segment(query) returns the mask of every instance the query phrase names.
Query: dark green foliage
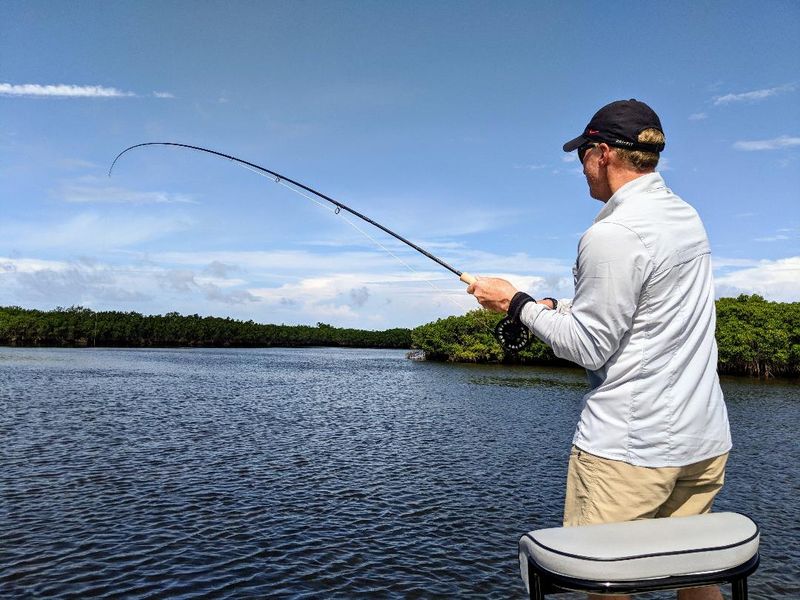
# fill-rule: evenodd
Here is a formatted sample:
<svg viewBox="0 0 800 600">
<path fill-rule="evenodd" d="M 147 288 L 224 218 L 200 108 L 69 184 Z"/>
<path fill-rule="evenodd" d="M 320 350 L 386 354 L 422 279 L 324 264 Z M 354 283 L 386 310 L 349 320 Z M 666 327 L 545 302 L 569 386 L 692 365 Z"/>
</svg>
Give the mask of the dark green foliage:
<svg viewBox="0 0 800 600">
<path fill-rule="evenodd" d="M 190 346 L 203 347 L 273 347 L 332 346 L 390 348 L 417 348 L 424 351 L 427 359 L 460 362 L 538 364 L 570 364 L 554 356 L 550 348 L 537 339 L 525 350 L 516 355 L 505 353 L 493 336 L 494 327 L 502 315 L 483 310 L 472 311 L 463 316 L 446 318 L 414 328 L 373 331 L 336 328 L 322 322 L 312 326 L 267 325 L 198 315 L 181 316 L 177 312 L 147 317 L 135 312 L 96 312 L 82 307 L 58 308 L 53 311 L 30 310 L 17 307 L 0 307 L 0 345 L 33 346 L 93 346 L 148 347 Z M 717 300 L 717 334 L 720 374 L 800 377 L 800 303 L 768 302 L 756 295 Z"/>
<path fill-rule="evenodd" d="M 410 348 L 410 330 L 400 328 L 378 331 L 336 328 L 322 323 L 312 326 L 265 325 L 226 318 L 204 317 L 197 315 L 182 316 L 174 312 L 163 315 L 145 316 L 135 312 L 97 312 L 81 307 L 61 308 L 51 311 L 30 310 L 17 307 L 0 307 L 0 345 L 31 346 L 103 346 L 126 347 L 164 347 L 183 346 L 206 347 L 273 347 L 330 346 L 388 348 Z"/>
<path fill-rule="evenodd" d="M 719 349 L 718 371 L 723 374 L 743 374 L 761 376 L 800 377 L 800 303 L 786 303 L 768 302 L 758 295 L 742 295 L 737 298 L 724 298 L 717 301 L 717 324 L 716 333 Z M 505 353 L 492 336 L 492 330 L 502 315 L 483 310 L 477 310 L 460 317 L 450 317 L 412 329 L 411 336 L 414 347 L 423 350 L 428 359 L 461 362 L 477 362 L 535 364 L 539 363 L 570 364 L 555 357 L 549 347 L 537 339 L 525 350 L 516 355 Z"/>
<path fill-rule="evenodd" d="M 497 362 L 503 359 L 503 351 L 493 336 L 493 330 L 501 315 L 483 310 L 474 310 L 463 316 L 455 316 L 442 319 L 415 328 L 411 333 L 413 346 L 424 351 L 427 358 L 433 360 L 443 360 L 455 362 Z"/>
<path fill-rule="evenodd" d="M 790 303 L 769 302 L 757 295 L 741 295 L 736 298 L 724 298 L 717 301 L 717 337 L 719 348 L 719 369 L 721 373 L 795 377 L 800 376 L 800 302 Z"/>
<path fill-rule="evenodd" d="M 496 325 L 503 315 L 482 309 L 478 309 L 459 317 L 450 317 L 415 328 L 411 333 L 413 347 L 423 350 L 428 359 L 457 362 L 533 364 L 551 363 L 556 364 L 571 364 L 556 357 L 548 346 L 535 337 L 529 347 L 517 354 L 506 353 L 494 337 L 493 332 Z"/>
</svg>

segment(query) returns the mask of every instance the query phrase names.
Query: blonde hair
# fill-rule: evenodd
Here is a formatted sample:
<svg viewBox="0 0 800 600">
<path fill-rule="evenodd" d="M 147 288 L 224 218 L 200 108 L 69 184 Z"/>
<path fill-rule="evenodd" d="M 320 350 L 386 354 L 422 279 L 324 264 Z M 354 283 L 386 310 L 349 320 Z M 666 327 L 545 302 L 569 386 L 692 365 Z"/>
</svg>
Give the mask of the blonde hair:
<svg viewBox="0 0 800 600">
<path fill-rule="evenodd" d="M 620 148 L 615 148 L 617 155 L 625 162 L 629 164 L 638 171 L 649 171 L 655 169 L 659 161 L 660 153 L 638 150 L 628 150 Z M 665 141 L 665 135 L 658 129 L 650 128 L 642 131 L 637 138 L 639 142 L 653 144 L 663 144 Z"/>
</svg>

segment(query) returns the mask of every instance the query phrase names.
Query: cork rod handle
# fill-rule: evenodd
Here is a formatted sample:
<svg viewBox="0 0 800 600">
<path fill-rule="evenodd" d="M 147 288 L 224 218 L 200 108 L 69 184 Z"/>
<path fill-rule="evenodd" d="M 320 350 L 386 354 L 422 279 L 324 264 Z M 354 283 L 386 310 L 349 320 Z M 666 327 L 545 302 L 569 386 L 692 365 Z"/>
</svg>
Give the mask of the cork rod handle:
<svg viewBox="0 0 800 600">
<path fill-rule="evenodd" d="M 463 272 L 460 277 L 460 280 L 468 285 L 470 285 L 476 282 L 477 278 L 469 273 Z"/>
</svg>

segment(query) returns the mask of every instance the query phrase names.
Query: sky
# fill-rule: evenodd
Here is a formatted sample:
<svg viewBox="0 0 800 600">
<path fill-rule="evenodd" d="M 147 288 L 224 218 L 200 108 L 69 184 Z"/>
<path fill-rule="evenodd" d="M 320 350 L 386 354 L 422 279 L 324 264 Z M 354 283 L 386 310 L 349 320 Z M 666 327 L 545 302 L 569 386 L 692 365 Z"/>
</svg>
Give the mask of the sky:
<svg viewBox="0 0 800 600">
<path fill-rule="evenodd" d="M 285 324 L 316 324 L 373 329 L 411 327 L 478 307 L 453 274 L 368 225 L 333 211 L 228 161 L 183 149 L 151 147 L 129 151 L 107 175 L 114 156 L 129 145 L 156 140 L 200 145 L 253 162 L 309 185 L 382 223 L 464 272 L 505 277 L 534 296 L 572 297 L 572 265 L 579 239 L 603 205 L 590 197 L 576 155 L 562 153 L 562 144 L 580 133 L 596 110 L 614 99 L 638 98 L 658 112 L 668 141 L 659 168 L 671 189 L 697 209 L 710 235 L 717 297 L 756 293 L 775 301 L 800 301 L 800 3 L 794 1 L 742 2 L 473 2 L 469 1 L 121 2 L 47 2 L 6 0 L 0 4 L 0 305 L 44 309 L 73 306 L 154 314 L 174 312 Z"/>
</svg>

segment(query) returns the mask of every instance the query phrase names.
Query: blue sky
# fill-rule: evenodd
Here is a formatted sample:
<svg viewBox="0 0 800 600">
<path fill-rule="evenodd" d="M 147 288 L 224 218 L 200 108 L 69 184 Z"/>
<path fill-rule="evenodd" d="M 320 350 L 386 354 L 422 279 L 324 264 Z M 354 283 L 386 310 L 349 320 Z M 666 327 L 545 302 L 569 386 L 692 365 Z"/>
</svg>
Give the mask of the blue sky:
<svg viewBox="0 0 800 600">
<path fill-rule="evenodd" d="M 535 296 L 571 296 L 571 268 L 579 238 L 602 206 L 590 198 L 577 161 L 560 146 L 581 131 L 597 108 L 613 100 L 634 97 L 649 103 L 660 115 L 668 138 L 660 169 L 671 188 L 699 210 L 712 244 L 718 297 L 757 292 L 773 300 L 800 301 L 800 43 L 798 2 L 312 2 L 4 2 L 0 9 L 0 304 L 49 309 L 72 305 L 155 314 L 176 311 L 280 323 L 323 323 L 374 329 L 415 325 L 477 307 L 454 275 L 373 230 L 368 231 L 408 265 L 402 264 L 331 212 L 230 162 L 184 150 L 149 148 L 128 153 L 107 178 L 109 163 L 122 148 L 145 141 L 172 141 L 205 146 L 255 162 L 319 189 L 417 242 L 462 271 L 507 277 Z"/>
</svg>

